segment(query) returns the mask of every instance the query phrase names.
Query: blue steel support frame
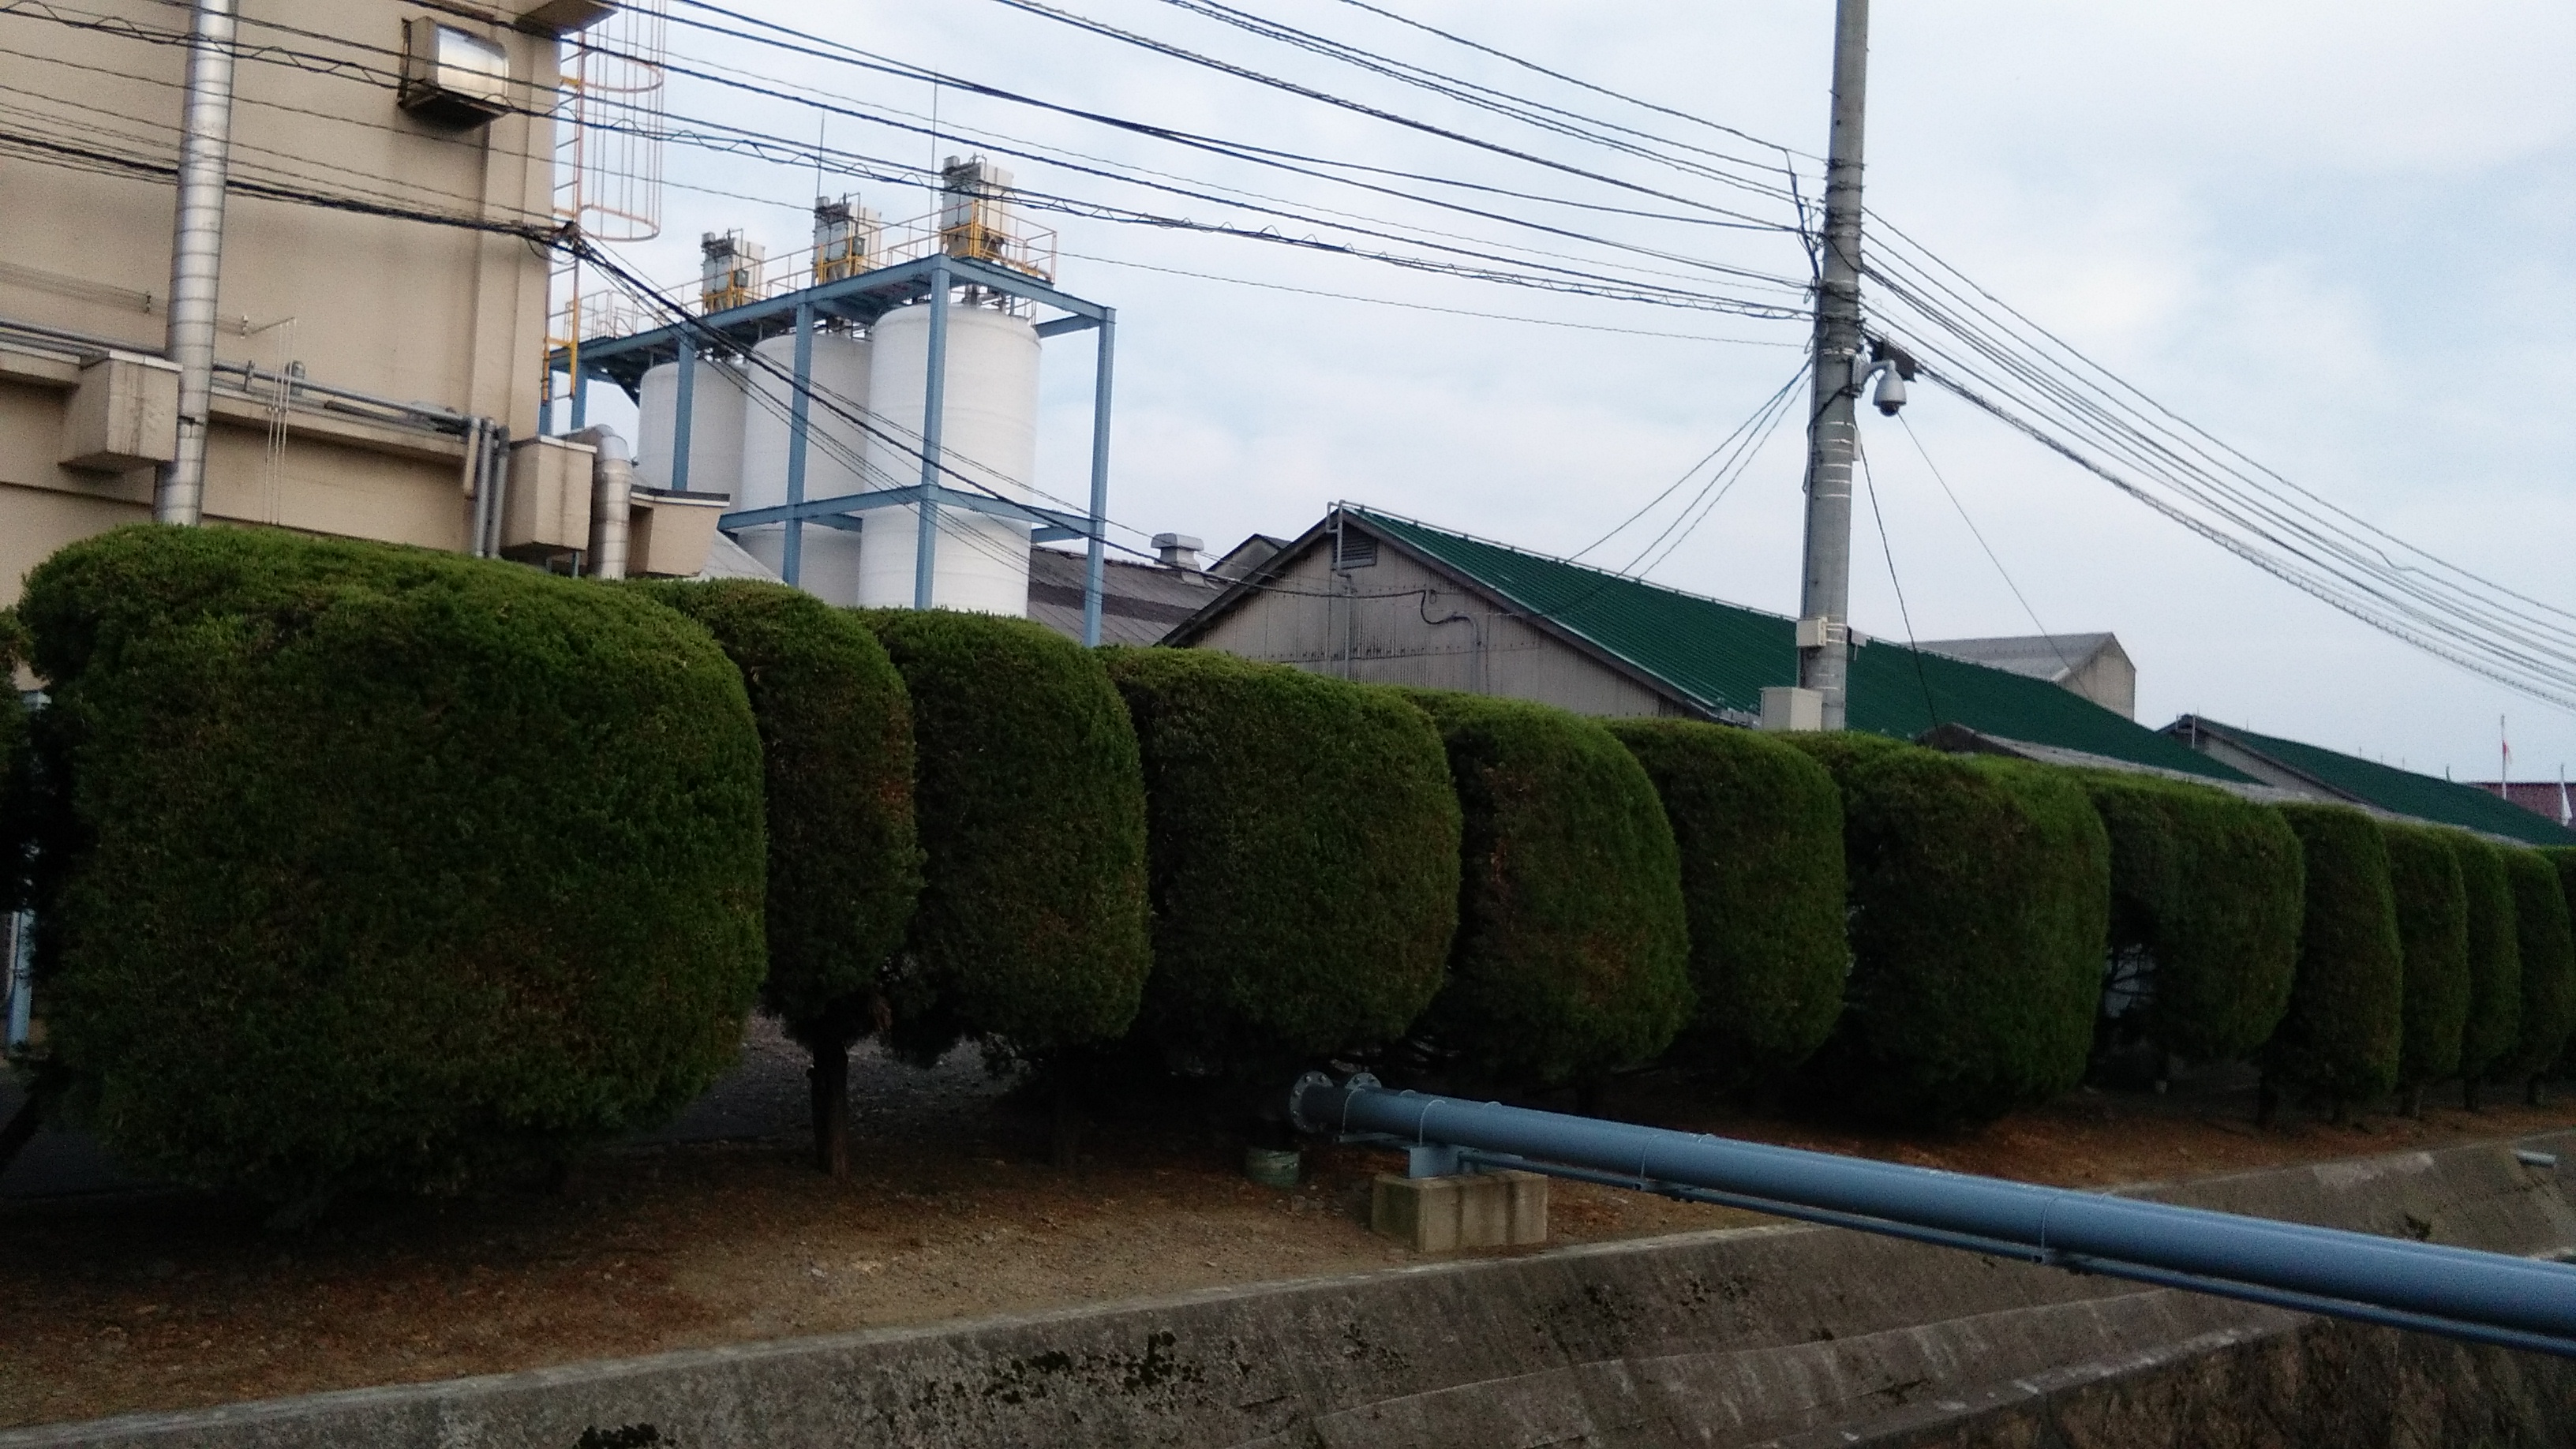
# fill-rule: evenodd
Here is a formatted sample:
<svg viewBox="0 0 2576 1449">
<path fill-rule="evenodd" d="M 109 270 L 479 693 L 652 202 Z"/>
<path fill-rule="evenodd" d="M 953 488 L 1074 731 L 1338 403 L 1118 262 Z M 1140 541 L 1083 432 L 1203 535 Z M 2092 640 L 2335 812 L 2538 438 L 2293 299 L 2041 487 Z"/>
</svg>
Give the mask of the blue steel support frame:
<svg viewBox="0 0 2576 1449">
<path fill-rule="evenodd" d="M 797 307 L 786 487 L 787 502 L 791 508 L 805 501 L 810 421 L 811 382 L 816 318 L 814 306 L 807 302 Z M 792 586 L 800 583 L 804 518 L 791 514 L 784 525 L 780 573 L 782 580 Z"/>
<path fill-rule="evenodd" d="M 865 325 L 897 305 L 930 301 L 934 308 L 932 357 L 925 409 L 925 458 L 920 485 L 818 499 L 792 497 L 788 506 L 726 513 L 718 524 L 728 534 L 773 523 L 788 525 L 791 540 L 804 522 L 855 531 L 863 514 L 887 507 L 918 506 L 915 604 L 925 608 L 935 561 L 937 514 L 951 508 L 1031 522 L 1033 543 L 1086 539 L 1085 635 L 1098 638 L 1105 570 L 1106 486 L 1114 310 L 1063 292 L 1037 278 L 989 262 L 937 254 L 704 316 L 685 316 L 668 325 L 620 338 L 590 339 L 582 345 L 571 391 L 574 430 L 585 424 L 587 383 L 595 376 L 614 381 L 633 397 L 646 370 L 663 361 L 689 361 L 702 352 L 746 349 L 763 338 L 828 317 Z M 983 288 L 1065 314 L 1035 325 L 1042 340 L 1093 328 L 1103 331 L 1095 405 L 1091 493 L 1088 517 L 944 486 L 948 470 L 935 437 L 944 407 L 946 311 L 949 290 L 961 284 Z M 684 365 L 677 431 L 687 428 L 693 416 L 693 369 Z M 800 345 L 797 403 L 810 414 L 810 360 Z M 675 447 L 674 488 L 685 489 L 687 447 Z M 569 369 L 574 361 L 568 350 L 557 350 L 548 366 Z"/>
<path fill-rule="evenodd" d="M 2098 1194 L 2057 1189 L 1533 1110 L 1387 1090 L 1364 1073 L 1337 1084 L 1312 1072 L 1290 1092 L 1291 1118 L 1299 1128 L 1409 1151 L 1412 1176 L 1435 1176 L 1480 1168 L 1521 1170 L 1723 1205 L 2038 1264 L 2526 1350 L 2576 1358 L 2576 1266 Z"/>
<path fill-rule="evenodd" d="M 586 414 L 588 374 L 583 372 L 575 375 L 572 380 L 569 431 L 578 432 L 586 426 Z"/>
<path fill-rule="evenodd" d="M 1114 309 L 1106 309 L 1098 327 L 1089 508 L 1092 527 L 1087 543 L 1083 624 L 1083 641 L 1086 647 L 1096 647 L 1101 643 L 1105 572 L 1105 514 L 1107 503 L 1110 438 L 1109 431 L 1113 387 L 1115 318 Z"/>
<path fill-rule="evenodd" d="M 933 607 L 939 494 L 944 463 L 943 435 L 947 337 L 952 280 L 945 252 L 934 254 L 930 282 L 930 314 L 925 392 L 921 481 L 922 500 L 918 506 L 914 608 L 924 611 Z"/>
<path fill-rule="evenodd" d="M 687 492 L 693 443 L 694 397 L 698 352 L 693 340 L 684 332 L 679 341 L 678 369 L 669 485 L 674 491 Z"/>
</svg>

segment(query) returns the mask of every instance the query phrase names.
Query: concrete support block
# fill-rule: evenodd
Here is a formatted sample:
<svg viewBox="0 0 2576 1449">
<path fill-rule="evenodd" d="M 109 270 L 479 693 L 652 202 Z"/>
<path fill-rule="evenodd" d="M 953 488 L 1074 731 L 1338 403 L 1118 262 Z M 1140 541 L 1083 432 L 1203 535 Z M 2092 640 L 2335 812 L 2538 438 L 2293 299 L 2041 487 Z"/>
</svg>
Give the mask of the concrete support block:
<svg viewBox="0 0 2576 1449">
<path fill-rule="evenodd" d="M 588 548 L 594 448 L 543 437 L 512 444 L 499 545 L 504 555 L 531 561 Z"/>
<path fill-rule="evenodd" d="M 720 515 L 731 505 L 725 498 L 697 496 L 685 497 L 639 489 L 634 493 L 631 511 L 629 569 L 630 576 L 692 577 L 705 567 Z"/>
<path fill-rule="evenodd" d="M 1424 1178 L 1382 1175 L 1375 1179 L 1372 1201 L 1372 1229 L 1418 1251 L 1431 1252 L 1544 1244 L 1548 1234 L 1548 1177 L 1526 1172 L 1495 1172 Z"/>
<path fill-rule="evenodd" d="M 66 467 L 88 472 L 121 473 L 168 462 L 176 457 L 178 433 L 178 369 L 170 363 L 153 358 L 113 356 L 86 364 L 66 409 L 60 462 Z"/>
</svg>

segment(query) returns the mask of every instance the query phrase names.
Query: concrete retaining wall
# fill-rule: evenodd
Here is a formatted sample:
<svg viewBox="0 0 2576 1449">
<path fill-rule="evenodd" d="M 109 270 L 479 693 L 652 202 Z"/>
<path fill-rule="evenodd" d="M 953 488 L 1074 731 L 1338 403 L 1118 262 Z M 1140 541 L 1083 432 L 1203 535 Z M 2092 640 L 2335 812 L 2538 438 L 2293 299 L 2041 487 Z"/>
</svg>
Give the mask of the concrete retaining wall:
<svg viewBox="0 0 2576 1449">
<path fill-rule="evenodd" d="M 2325 1440 L 2077 1438 L 2046 1426 L 2142 1405 L 2213 1404 L 2316 1362 L 2390 1379 L 2376 1355 L 2405 1354 L 2422 1385 L 2520 1375 L 2541 1404 L 2569 1402 L 2555 1361 L 2448 1350 L 2376 1331 L 2316 1329 L 2292 1315 L 1831 1230 L 1780 1226 L 1572 1249 L 959 1325 L 830 1337 L 0 1434 L 0 1449 L 41 1444 L 117 1449 L 312 1449 L 365 1444 L 405 1449 L 827 1449 L 849 1446 L 1325 1446 L 1702 1445 L 1866 1440 L 1926 1444 L 2329 1443 Z M 2556 1176 L 2521 1166 L 2499 1145 L 2204 1180 L 2142 1196 L 2526 1255 L 2576 1248 L 2576 1217 Z M 2526 1143 L 2576 1156 L 2576 1133 Z"/>
</svg>

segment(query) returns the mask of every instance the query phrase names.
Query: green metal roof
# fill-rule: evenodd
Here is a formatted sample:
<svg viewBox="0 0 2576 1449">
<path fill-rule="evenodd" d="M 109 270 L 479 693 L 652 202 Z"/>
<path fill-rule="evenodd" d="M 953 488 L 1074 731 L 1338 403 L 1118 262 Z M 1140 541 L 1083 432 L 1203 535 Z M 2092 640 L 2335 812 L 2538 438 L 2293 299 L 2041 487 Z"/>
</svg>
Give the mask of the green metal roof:
<svg viewBox="0 0 2576 1449">
<path fill-rule="evenodd" d="M 2576 833 L 2498 796 L 2475 787 L 2378 763 L 2367 759 L 2204 720 L 2186 719 L 2174 728 L 2198 728 L 2313 779 L 2335 791 L 2393 813 L 2497 835 L 2539 846 L 2576 846 Z"/>
<path fill-rule="evenodd" d="M 1707 708 L 1758 713 L 1762 688 L 1796 684 L 1795 621 L 1352 506 L 1345 513 L 1555 625 Z M 1873 640 L 1853 651 L 1848 708 L 1851 728 L 1910 739 L 1946 723 L 2004 739 L 2046 745 L 2239 784 L 2247 777 L 2183 744 L 2046 681 Z"/>
</svg>

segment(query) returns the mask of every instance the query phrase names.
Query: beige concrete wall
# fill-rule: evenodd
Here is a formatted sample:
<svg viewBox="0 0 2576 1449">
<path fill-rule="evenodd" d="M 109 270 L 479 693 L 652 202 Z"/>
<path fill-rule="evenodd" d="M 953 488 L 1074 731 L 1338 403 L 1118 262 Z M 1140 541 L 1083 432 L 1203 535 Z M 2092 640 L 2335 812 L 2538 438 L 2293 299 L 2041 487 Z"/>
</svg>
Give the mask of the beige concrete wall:
<svg viewBox="0 0 2576 1449">
<path fill-rule="evenodd" d="M 2135 720 L 2136 669 L 2124 652 L 2114 641 L 2100 649 L 2063 683 L 2064 687 L 2127 718 Z"/>
<path fill-rule="evenodd" d="M 549 263 L 519 239 L 235 194 L 228 199 L 218 356 L 273 369 L 298 361 L 314 383 L 496 418 L 521 437 L 535 432 L 544 353 Z M 233 177 L 366 198 L 409 209 L 543 226 L 551 209 L 551 126 L 518 114 L 469 130 L 424 124 L 395 105 L 405 18 L 433 12 L 391 0 L 243 0 L 241 38 L 330 58 L 340 73 L 322 74 L 244 56 L 237 69 Z M 207 483 L 209 518 L 462 548 L 467 516 L 455 439 L 295 409 L 273 447 L 269 413 L 256 400 L 219 394 Z M 163 344 L 174 190 L 166 178 L 93 174 L 6 155 L 0 167 L 0 319 L 71 329 L 156 353 Z M 0 88 L 13 130 L 166 162 L 175 151 L 185 50 L 19 14 L 0 15 Z M 0 530 L 12 559 L 69 517 L 106 518 L 97 507 L 36 507 L 29 494 L 148 500 L 150 472 L 105 479 L 56 467 L 52 450 L 67 392 L 0 366 Z M 555 40 L 440 12 L 439 17 L 504 44 L 528 109 L 549 105 L 557 78 Z M 88 0 L 83 8 L 162 36 L 185 30 L 187 11 L 148 0 Z M 0 604 L 16 597 L 22 565 L 0 570 Z"/>
<path fill-rule="evenodd" d="M 1197 641 L 1201 646 L 1366 682 L 1462 690 L 1538 701 L 1596 716 L 1649 716 L 1678 712 L 1663 696 L 1414 562 L 1383 545 L 1375 565 L 1337 576 L 1329 569 L 1329 547 L 1309 547 L 1263 590 L 1238 606 Z M 1433 623 L 1461 613 L 1470 617 L 1464 622 Z"/>
</svg>

